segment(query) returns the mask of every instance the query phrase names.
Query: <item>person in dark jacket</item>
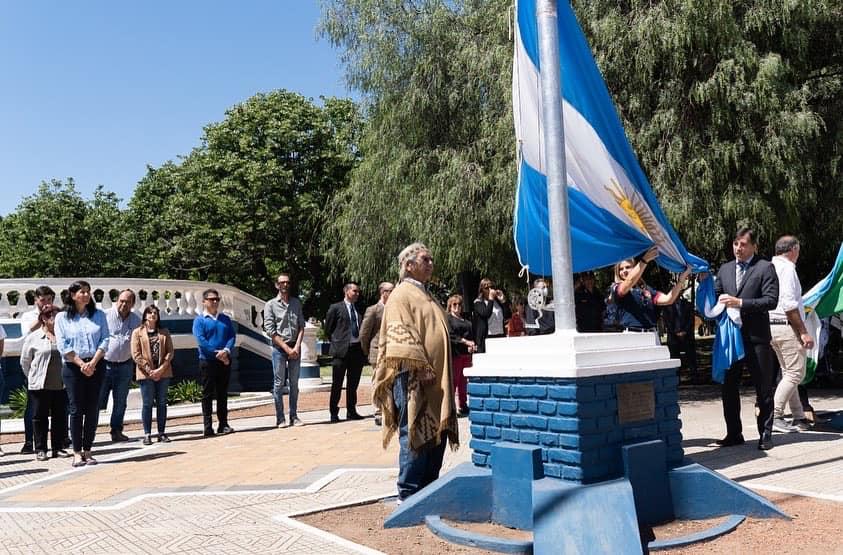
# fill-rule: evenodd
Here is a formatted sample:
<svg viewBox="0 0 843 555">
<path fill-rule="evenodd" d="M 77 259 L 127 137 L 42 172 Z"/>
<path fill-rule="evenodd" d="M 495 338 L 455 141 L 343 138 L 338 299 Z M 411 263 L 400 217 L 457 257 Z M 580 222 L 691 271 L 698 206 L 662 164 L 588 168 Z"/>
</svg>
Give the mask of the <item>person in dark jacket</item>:
<svg viewBox="0 0 843 555">
<path fill-rule="evenodd" d="M 468 414 L 467 393 L 467 379 L 464 374 L 464 369 L 472 365 L 472 355 L 476 350 L 476 344 L 474 340 L 474 334 L 471 322 L 463 317 L 463 297 L 459 295 L 453 295 L 447 300 L 448 323 L 451 348 L 453 374 L 459 402 L 458 415 Z"/>
<path fill-rule="evenodd" d="M 477 352 L 484 353 L 487 338 L 505 337 L 505 326 L 510 317 L 511 312 L 503 291 L 499 290 L 489 278 L 483 278 L 479 286 L 478 297 L 473 304 L 473 325 L 475 336 L 475 342 L 477 346 Z"/>
</svg>

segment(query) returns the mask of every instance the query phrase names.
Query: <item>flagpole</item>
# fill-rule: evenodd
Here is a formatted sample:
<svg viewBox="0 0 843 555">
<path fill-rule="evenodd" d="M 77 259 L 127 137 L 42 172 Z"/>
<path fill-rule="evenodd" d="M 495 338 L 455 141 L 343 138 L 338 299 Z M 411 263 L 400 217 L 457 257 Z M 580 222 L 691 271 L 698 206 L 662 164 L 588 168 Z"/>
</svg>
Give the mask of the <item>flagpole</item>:
<svg viewBox="0 0 843 555">
<path fill-rule="evenodd" d="M 556 332 L 576 330 L 574 302 L 572 262 L 566 172 L 565 147 L 562 102 L 561 70 L 559 61 L 557 0 L 536 0 L 536 7 L 540 66 L 543 132 L 547 181 L 549 232 Z"/>
</svg>

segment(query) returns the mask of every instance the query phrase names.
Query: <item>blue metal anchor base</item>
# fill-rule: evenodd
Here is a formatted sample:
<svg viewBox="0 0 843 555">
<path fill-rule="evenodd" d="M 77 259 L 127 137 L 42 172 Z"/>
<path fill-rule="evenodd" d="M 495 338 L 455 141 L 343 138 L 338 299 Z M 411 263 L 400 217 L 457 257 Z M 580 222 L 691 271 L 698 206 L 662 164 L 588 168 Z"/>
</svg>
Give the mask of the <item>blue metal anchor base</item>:
<svg viewBox="0 0 843 555">
<path fill-rule="evenodd" d="M 743 516 L 790 518 L 765 498 L 698 464 L 691 464 L 673 469 L 666 468 L 666 448 L 664 442 L 657 440 L 623 446 L 624 477 L 592 484 L 583 484 L 543 476 L 540 448 L 504 442 L 493 446 L 491 470 L 464 463 L 402 503 L 384 523 L 387 528 L 410 526 L 425 523 L 438 535 L 453 542 L 505 553 L 557 554 L 562 553 L 642 553 L 645 549 L 662 549 L 709 539 L 731 531 L 743 520 Z M 729 520 L 708 530 L 687 537 L 648 543 L 641 539 L 640 529 L 679 519 L 703 519 L 730 515 Z M 443 519 L 470 522 L 490 522 L 533 532 L 533 543 L 480 535 L 454 528 L 443 523 Z"/>
</svg>

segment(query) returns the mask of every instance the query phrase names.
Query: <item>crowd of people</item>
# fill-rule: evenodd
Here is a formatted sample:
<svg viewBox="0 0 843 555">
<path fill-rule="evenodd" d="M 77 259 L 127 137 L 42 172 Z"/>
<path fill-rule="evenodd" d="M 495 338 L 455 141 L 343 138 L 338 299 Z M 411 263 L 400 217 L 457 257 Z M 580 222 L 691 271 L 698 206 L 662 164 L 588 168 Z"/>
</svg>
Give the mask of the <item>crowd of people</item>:
<svg viewBox="0 0 843 555">
<path fill-rule="evenodd" d="M 538 304 L 517 296 L 512 303 L 490 278 L 482 278 L 470 309 L 460 293 L 449 296 L 444 311 L 428 288 L 433 269 L 433 257 L 425 245 L 413 243 L 398 256 L 399 281 L 379 283 L 377 303 L 359 310 L 360 285 L 350 282 L 343 287 L 343 299 L 329 307 L 323 324 L 331 346 L 332 387 L 328 406 L 331 424 L 340 422 L 340 401 L 345 383 L 345 420 L 360 420 L 356 395 L 365 363 L 374 367 L 373 394 L 377 424 L 383 424 L 384 444 L 397 432 L 400 446 L 399 498 L 404 499 L 437 478 L 446 443 L 459 445 L 457 419 L 469 412 L 465 369 L 471 366 L 474 353 L 485 353 L 488 339 L 553 333 L 554 315 L 545 278 L 535 279 L 530 295 L 538 295 Z M 23 453 L 34 453 L 38 461 L 72 456 L 74 467 L 98 464 L 92 451 L 100 410 L 112 395 L 111 441 L 129 441 L 123 430 L 127 396 L 132 378 L 141 386 L 143 444 L 171 441 L 166 433 L 168 385 L 173 376 L 174 345 L 156 306 L 148 306 L 139 314 L 133 311 L 137 296 L 130 288 L 120 292 L 112 308 L 98 310 L 87 281 L 75 281 L 67 288 L 62 310 L 54 304 L 55 292 L 45 285 L 35 290 L 35 307 L 21 316 L 24 342 L 20 356 L 28 393 Z M 739 229 L 733 241 L 734 259 L 721 266 L 714 281 L 719 303 L 740 310 L 746 357 L 727 370 L 721 393 L 727 433 L 717 444 L 726 447 L 743 444 L 738 387 L 746 364 L 755 386 L 760 450 L 772 449 L 772 433 L 808 430 L 811 424 L 801 383 L 805 375 L 806 351 L 814 343 L 806 328 L 801 286 L 795 268 L 799 253 L 798 239 L 786 235 L 777 241 L 772 262 L 759 257 L 753 230 Z M 666 294 L 648 285 L 643 278 L 648 265 L 659 255 L 654 247 L 638 258 L 621 261 L 614 266 L 612 284 L 603 292 L 590 271 L 577 276 L 574 298 L 577 327 L 580 332 L 620 331 L 634 333 L 656 333 L 659 308 L 671 352 L 695 370 L 693 308 L 682 296 L 690 270 L 684 270 Z M 277 428 L 303 425 L 298 416 L 299 378 L 305 321 L 301 301 L 294 296 L 291 275 L 281 273 L 274 282 L 278 293 L 263 306 L 263 328 L 272 343 L 273 391 Z M 231 318 L 220 311 L 220 293 L 211 287 L 202 293 L 203 312 L 195 317 L 192 329 L 197 345 L 204 437 L 234 432 L 228 421 L 227 398 L 236 333 Z M 152 434 L 153 405 L 156 409 L 156 436 Z M 790 409 L 791 421 L 785 421 L 785 408 Z M 5 334 L 0 326 L 0 353 Z M 215 401 L 217 426 L 212 425 Z M 776 361 L 782 377 L 777 382 Z"/>
</svg>

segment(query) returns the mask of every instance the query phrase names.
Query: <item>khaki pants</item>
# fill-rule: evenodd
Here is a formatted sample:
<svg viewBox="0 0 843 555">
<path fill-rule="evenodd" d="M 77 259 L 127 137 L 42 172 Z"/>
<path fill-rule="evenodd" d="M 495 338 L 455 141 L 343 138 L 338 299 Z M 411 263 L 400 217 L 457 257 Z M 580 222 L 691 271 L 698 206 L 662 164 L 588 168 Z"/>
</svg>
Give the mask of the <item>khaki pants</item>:
<svg viewBox="0 0 843 555">
<path fill-rule="evenodd" d="M 774 418 L 781 418 L 784 413 L 784 407 L 786 403 L 790 406 L 791 413 L 794 419 L 804 419 L 804 412 L 798 394 L 797 387 L 805 377 L 807 354 L 794 330 L 788 325 L 771 325 L 771 333 L 772 337 L 771 344 L 780 364 L 782 377 L 776 389 L 774 397 Z"/>
</svg>

